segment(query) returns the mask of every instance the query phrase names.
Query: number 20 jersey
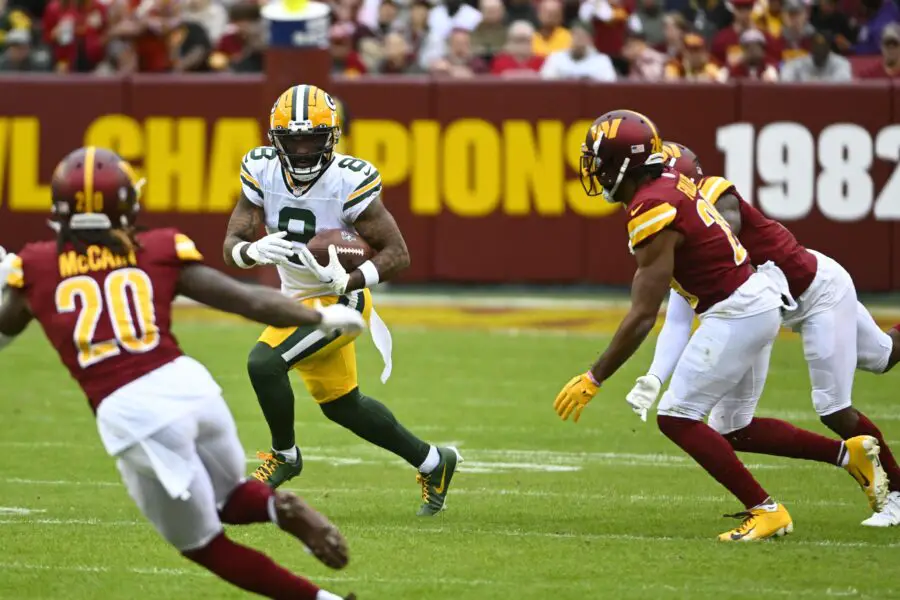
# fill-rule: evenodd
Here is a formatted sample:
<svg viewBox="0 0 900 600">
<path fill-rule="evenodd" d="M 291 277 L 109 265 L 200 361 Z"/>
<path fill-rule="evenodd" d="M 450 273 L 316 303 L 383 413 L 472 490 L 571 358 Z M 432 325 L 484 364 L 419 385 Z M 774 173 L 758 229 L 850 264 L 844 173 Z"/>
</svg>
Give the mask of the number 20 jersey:
<svg viewBox="0 0 900 600">
<path fill-rule="evenodd" d="M 683 235 L 683 242 L 675 251 L 673 278 L 671 284 L 673 289 L 687 299 L 697 314 L 702 314 L 712 306 L 728 298 L 749 279 L 753 272 L 745 250 L 736 239 L 725 220 L 699 193 L 697 186 L 683 175 L 668 169 L 658 178 L 651 181 L 639 189 L 626 209 L 628 213 L 629 244 L 633 249 L 669 227 Z"/>
<path fill-rule="evenodd" d="M 70 246 L 59 252 L 55 241 L 28 244 L 19 253 L 7 282 L 8 286 L 24 290 L 31 311 L 72 376 L 82 388 L 95 412 L 104 398 L 117 390 L 181 356 L 181 351 L 171 331 L 171 306 L 174 299 L 181 270 L 184 266 L 202 261 L 202 257 L 191 239 L 173 229 L 157 229 L 139 233 L 136 238 L 139 248 L 126 257 L 113 255 L 109 249 L 95 245 L 88 246 L 84 253 L 78 253 Z"/>
<path fill-rule="evenodd" d="M 311 240 L 318 232 L 329 229 L 344 229 L 355 231 L 353 224 L 362 212 L 380 196 L 382 188 L 381 175 L 371 163 L 351 156 L 335 153 L 332 161 L 309 188 L 300 192 L 288 179 L 273 147 L 259 147 L 247 153 L 242 161 L 240 177 L 243 193 L 250 202 L 264 209 L 266 233 L 288 231 L 286 238 L 297 248 Z M 306 298 L 331 294 L 330 290 L 293 255 L 289 266 L 277 265 L 283 293 L 299 298 Z"/>
</svg>

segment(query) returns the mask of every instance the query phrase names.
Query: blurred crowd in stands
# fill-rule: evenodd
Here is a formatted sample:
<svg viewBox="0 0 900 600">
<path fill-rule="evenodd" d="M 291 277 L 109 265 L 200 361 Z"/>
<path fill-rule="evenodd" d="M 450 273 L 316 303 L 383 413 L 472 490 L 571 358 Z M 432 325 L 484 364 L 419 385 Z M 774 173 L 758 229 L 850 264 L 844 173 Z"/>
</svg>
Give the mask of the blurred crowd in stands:
<svg viewBox="0 0 900 600">
<path fill-rule="evenodd" d="M 328 32 L 334 72 L 345 76 L 416 75 L 457 78 L 477 77 L 653 81 L 682 80 L 720 82 L 745 79 L 795 82 L 890 78 L 900 75 L 900 7 L 892 0 L 525 0 L 331 0 L 331 24 Z M 262 0 L 0 0 L 0 72 L 38 72 L 115 74 L 180 72 L 251 73 L 263 71 L 267 32 L 260 10 Z"/>
</svg>

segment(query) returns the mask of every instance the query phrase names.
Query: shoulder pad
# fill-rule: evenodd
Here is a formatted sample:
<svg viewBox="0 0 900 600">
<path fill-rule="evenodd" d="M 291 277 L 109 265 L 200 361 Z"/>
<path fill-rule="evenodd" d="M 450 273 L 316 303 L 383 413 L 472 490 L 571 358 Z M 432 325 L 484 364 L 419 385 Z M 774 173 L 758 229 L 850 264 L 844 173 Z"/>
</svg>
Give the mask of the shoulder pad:
<svg viewBox="0 0 900 600">
<path fill-rule="evenodd" d="M 633 202 L 627 208 L 629 221 L 627 226 L 629 235 L 629 244 L 632 249 L 670 225 L 675 219 L 677 215 L 677 209 L 674 204 L 664 200 L 646 199 L 639 198 L 637 202 Z"/>
<path fill-rule="evenodd" d="M 707 201 L 714 205 L 722 195 L 730 190 L 735 190 L 735 186 L 731 181 L 719 176 L 710 176 L 704 178 L 701 183 L 700 188 L 701 193 Z"/>
<path fill-rule="evenodd" d="M 351 156 L 343 156 L 338 158 L 336 166 L 342 170 L 342 176 L 345 182 L 346 198 L 342 209 L 346 211 L 377 198 L 382 188 L 382 181 L 380 173 L 376 167 L 367 161 Z"/>
</svg>

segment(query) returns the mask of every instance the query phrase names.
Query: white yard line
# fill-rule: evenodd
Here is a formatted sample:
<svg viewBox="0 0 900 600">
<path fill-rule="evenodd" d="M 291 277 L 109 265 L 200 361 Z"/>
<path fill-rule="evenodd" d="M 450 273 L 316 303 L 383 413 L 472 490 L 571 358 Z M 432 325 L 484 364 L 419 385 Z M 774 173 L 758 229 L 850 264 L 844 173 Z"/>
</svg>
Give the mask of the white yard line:
<svg viewBox="0 0 900 600">
<path fill-rule="evenodd" d="M 726 496 L 704 495 L 638 494 L 591 492 L 566 492 L 545 490 L 461 487 L 454 487 L 452 492 L 453 496 L 538 498 L 576 500 L 591 502 L 650 504 L 664 506 L 672 504 L 724 504 L 732 501 Z M 295 487 L 291 486 L 283 489 L 306 495 L 344 495 L 370 495 L 401 498 L 414 496 L 414 486 L 406 488 L 348 487 Z M 52 480 L 34 480 L 13 478 L 0 481 L 11 484 L 20 485 L 72 487 L 105 487 L 116 488 L 121 486 L 121 482 L 107 481 Z M 785 504 L 792 505 L 835 507 L 858 507 L 861 503 L 836 500 L 826 500 L 810 498 L 780 498 Z M 32 519 L 20 520 L 8 519 L 2 523 L 36 523 L 59 524 L 95 524 L 95 519 L 64 521 L 49 519 Z M 0 516 L 5 515 L 0 507 Z"/>
<path fill-rule="evenodd" d="M 524 538 L 610 542 L 648 542 L 716 544 L 713 535 L 717 530 L 711 530 L 709 538 L 664 536 L 612 533 L 582 533 L 527 531 L 523 530 L 457 527 L 458 522 L 454 522 L 452 526 L 444 527 L 442 520 L 439 527 L 381 526 L 368 526 L 346 525 L 342 527 L 345 533 L 357 532 L 375 534 L 397 533 L 417 536 L 426 535 L 457 536 L 478 536 Z M 22 525 L 61 526 L 123 527 L 150 526 L 147 522 L 135 520 L 106 521 L 99 519 L 0 519 L 0 526 Z M 891 549 L 900 548 L 900 542 L 890 542 L 882 543 L 863 541 L 823 540 L 798 539 L 791 537 L 771 543 L 813 547 Z"/>
<path fill-rule="evenodd" d="M 23 507 L 6 507 L 0 506 L 0 516 L 7 515 L 26 515 L 40 513 L 46 513 L 46 510 L 38 509 L 31 509 Z"/>
<path fill-rule="evenodd" d="M 347 531 L 380 532 L 398 532 L 419 535 L 427 533 L 442 535 L 458 534 L 467 535 L 478 535 L 523 538 L 564 539 L 602 541 L 649 542 L 670 542 L 681 543 L 686 542 L 717 543 L 714 537 L 706 538 L 695 538 L 626 534 L 551 533 L 545 532 L 503 529 L 469 528 L 437 528 L 431 529 L 419 527 L 391 526 L 386 527 L 370 526 L 346 526 Z M 855 542 L 838 540 L 807 540 L 788 537 L 784 540 L 778 540 L 771 543 L 781 543 L 793 545 L 821 547 L 870 548 L 900 548 L 900 542 L 877 543 L 862 541 Z"/>
<path fill-rule="evenodd" d="M 466 461 L 460 468 L 461 472 L 473 474 L 491 474 L 523 471 L 538 472 L 576 472 L 588 467 L 606 466 L 617 467 L 699 469 L 697 465 L 687 456 L 653 453 L 580 452 L 564 452 L 543 450 L 493 449 L 475 449 L 459 444 Z M 408 467 L 403 461 L 375 447 L 366 445 L 356 445 L 342 448 L 304 447 L 304 460 L 311 462 L 320 462 L 336 467 L 387 465 L 399 467 Z M 828 466 L 811 462 L 793 461 L 789 464 L 786 460 L 783 464 L 771 463 L 745 463 L 751 470 L 824 469 Z M 39 449 L 44 442 L 11 442 L 25 448 L 32 443 Z M 258 461 L 255 455 L 248 453 L 246 458 L 251 465 Z M 84 448 L 97 448 L 96 444 L 83 444 Z M 75 444 L 69 447 L 83 447 Z M 7 479 L 11 483 L 17 480 Z"/>
<path fill-rule="evenodd" d="M 403 585 L 413 586 L 430 585 L 469 587 L 501 587 L 558 590 L 562 583 L 556 581 L 516 579 L 512 580 L 477 578 L 425 578 L 359 577 L 338 575 L 334 576 L 313 577 L 314 581 L 320 584 Z M 0 563 L 0 571 L 37 571 L 119 575 L 126 574 L 147 576 L 212 578 L 212 574 L 198 568 L 190 569 L 163 567 L 111 567 L 99 565 L 53 565 L 19 562 Z M 740 590 L 760 596 L 851 597 L 861 594 L 856 588 L 834 589 L 830 587 L 824 588 L 789 589 L 758 586 L 742 586 Z M 665 592 L 689 596 L 706 595 L 734 590 L 733 586 L 725 586 L 688 584 L 675 586 L 663 583 L 642 583 L 636 588 L 657 594 Z M 579 588 L 594 590 L 600 581 L 584 578 L 566 580 L 566 589 Z M 609 589 L 609 583 L 602 584 Z"/>
</svg>

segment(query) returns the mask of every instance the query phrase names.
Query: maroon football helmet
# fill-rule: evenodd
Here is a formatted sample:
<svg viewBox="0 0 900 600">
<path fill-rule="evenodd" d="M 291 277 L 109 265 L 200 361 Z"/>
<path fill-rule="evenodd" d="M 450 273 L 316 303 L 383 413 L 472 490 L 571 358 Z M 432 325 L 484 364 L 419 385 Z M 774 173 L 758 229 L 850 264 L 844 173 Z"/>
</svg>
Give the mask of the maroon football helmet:
<svg viewBox="0 0 900 600">
<path fill-rule="evenodd" d="M 608 202 L 615 202 L 614 195 L 620 184 L 627 174 L 648 165 L 662 165 L 664 161 L 662 142 L 655 124 L 646 116 L 630 110 L 616 110 L 607 113 L 595 120 L 588 132 L 582 149 L 581 170 L 581 178 L 584 189 L 589 196 L 603 195 Z"/>
<path fill-rule="evenodd" d="M 670 167 L 689 178 L 695 183 L 699 183 L 703 177 L 703 173 L 699 159 L 695 153 L 685 146 L 674 142 L 666 141 L 663 145 L 663 149 L 666 159 L 666 166 Z"/>
<path fill-rule="evenodd" d="M 138 181 L 131 166 L 111 150 L 90 146 L 77 149 L 66 156 L 55 169 L 51 184 L 53 206 L 52 211 L 56 226 L 67 222 L 69 228 L 75 230 L 97 230 L 128 227 L 133 224 L 139 208 L 138 201 L 143 180 Z"/>
</svg>

